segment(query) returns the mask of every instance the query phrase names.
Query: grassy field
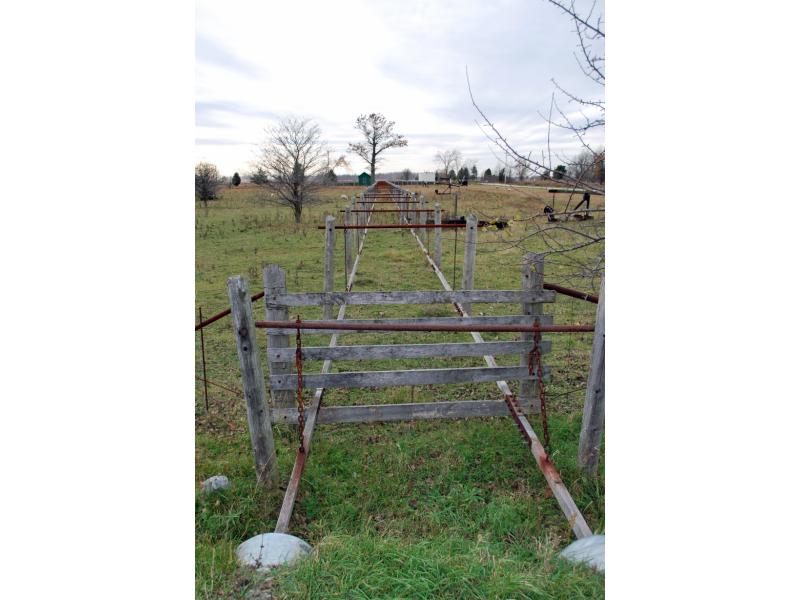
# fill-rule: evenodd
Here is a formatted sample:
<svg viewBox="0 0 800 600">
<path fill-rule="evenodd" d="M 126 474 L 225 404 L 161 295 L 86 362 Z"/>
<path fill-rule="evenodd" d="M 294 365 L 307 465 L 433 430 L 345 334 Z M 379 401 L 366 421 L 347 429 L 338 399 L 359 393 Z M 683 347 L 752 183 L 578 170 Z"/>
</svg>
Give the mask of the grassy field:
<svg viewBox="0 0 800 600">
<path fill-rule="evenodd" d="M 196 495 L 196 595 L 201 598 L 603 598 L 603 575 L 559 560 L 556 553 L 573 539 L 568 525 L 513 422 L 507 418 L 379 424 L 317 426 L 290 531 L 314 545 L 314 557 L 265 577 L 236 567 L 234 548 L 248 537 L 273 530 L 283 492 L 264 492 L 256 484 L 242 396 L 211 385 L 208 412 L 205 407 L 202 382 L 196 381 L 196 483 L 214 474 L 227 474 L 233 487 L 210 497 Z M 320 203 L 305 209 L 301 225 L 295 224 L 290 210 L 266 204 L 255 189 L 244 187 L 225 191 L 220 200 L 196 208 L 196 301 L 206 317 L 227 307 L 226 278 L 237 273 L 247 276 L 252 294 L 261 289 L 261 268 L 273 262 L 286 269 L 288 291 L 322 291 L 324 233 L 315 228 L 346 205 L 339 195 L 359 193 L 359 188 L 329 188 Z M 603 461 L 598 482 L 581 479 L 575 461 L 592 334 L 548 335 L 554 346 L 544 363 L 552 366 L 552 379 L 547 383 L 553 462 L 593 531 L 604 532 Z M 501 216 L 514 220 L 508 230 L 479 232 L 475 280 L 475 289 L 519 289 L 522 253 L 548 249 L 537 235 L 528 239 L 522 249 L 507 241 L 535 231 L 528 218 L 552 200 L 544 190 L 514 190 L 500 187 L 470 186 L 459 195 L 459 213 L 475 212 L 480 218 Z M 373 230 L 368 234 L 353 290 L 442 289 L 410 233 L 400 230 Z M 481 384 L 328 391 L 324 398 L 327 405 L 500 398 L 495 384 Z M 235 391 L 241 388 L 233 334 L 228 317 L 204 330 L 208 379 Z M 567 255 L 553 254 L 545 260 L 545 280 L 596 293 L 600 281 L 585 277 Z M 334 363 L 332 372 L 447 366 L 484 366 L 481 358 Z M 405 306 L 348 307 L 346 317 L 456 316 L 451 306 Z M 560 324 L 593 323 L 595 305 L 561 296 L 544 310 Z M 471 341 L 469 334 L 395 334 L 348 335 L 349 343 Z M 297 442 L 287 426 L 275 428 L 281 483 L 286 485 Z M 443 233 L 443 272 L 453 282 L 454 232 Z M 335 290 L 344 290 L 343 236 L 337 235 Z M 517 306 L 473 305 L 474 314 L 507 314 Z M 604 248 L 596 243 L 578 252 L 585 261 L 598 259 Z M 460 282 L 464 232 L 460 232 L 456 254 L 456 282 Z M 308 335 L 303 344 L 327 345 L 329 337 Z M 321 309 L 302 309 L 301 318 L 320 318 Z M 497 357 L 500 365 L 517 365 L 518 357 Z M 514 334 L 485 335 L 487 340 L 512 339 Z M 440 197 L 444 210 L 452 211 L 452 197 Z M 196 374 L 202 376 L 198 332 Z M 257 318 L 264 318 L 263 301 L 253 307 Z M 265 374 L 265 336 L 259 330 Z M 305 372 L 319 371 L 321 363 L 308 363 Z M 422 190 L 432 207 L 433 187 Z M 563 208 L 567 196 L 559 196 L 556 209 Z M 532 418 L 532 425 L 541 432 L 539 418 Z"/>
</svg>

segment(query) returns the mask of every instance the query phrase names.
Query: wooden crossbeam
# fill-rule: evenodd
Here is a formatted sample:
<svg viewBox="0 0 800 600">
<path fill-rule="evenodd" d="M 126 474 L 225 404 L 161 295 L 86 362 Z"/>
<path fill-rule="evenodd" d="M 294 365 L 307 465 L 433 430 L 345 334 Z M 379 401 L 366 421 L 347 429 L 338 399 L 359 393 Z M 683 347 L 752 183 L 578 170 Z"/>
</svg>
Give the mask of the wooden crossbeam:
<svg viewBox="0 0 800 600">
<path fill-rule="evenodd" d="M 470 343 L 401 344 L 338 346 L 333 347 L 325 346 L 316 347 L 303 345 L 301 352 L 302 360 L 372 360 L 444 357 L 465 357 L 484 356 L 489 350 L 494 356 L 525 353 L 531 351 L 532 341 L 499 341 L 498 342 Z M 296 347 L 268 349 L 269 361 L 285 362 L 293 360 L 296 355 Z M 543 341 L 540 346 L 543 352 L 549 352 L 551 347 L 550 341 Z"/>
<path fill-rule="evenodd" d="M 322 306 L 330 304 L 369 305 L 401 304 L 482 303 L 516 303 L 555 302 L 555 292 L 545 291 L 538 293 L 519 289 L 511 290 L 400 291 L 346 292 L 322 292 L 271 294 L 265 296 L 267 305 L 274 306 L 300 307 L 305 306 Z"/>
<path fill-rule="evenodd" d="M 523 380 L 532 380 L 536 377 L 529 375 L 527 366 L 499 367 L 486 367 L 443 368 L 439 369 L 415 369 L 384 371 L 364 371 L 340 373 L 329 373 L 303 374 L 303 388 L 344 388 L 389 387 L 407 385 L 429 385 L 490 382 L 502 379 Z M 281 374 L 269 376 L 271 390 L 297 390 L 297 377 L 293 375 Z M 546 366 L 544 372 L 546 376 L 549 371 Z"/>
</svg>

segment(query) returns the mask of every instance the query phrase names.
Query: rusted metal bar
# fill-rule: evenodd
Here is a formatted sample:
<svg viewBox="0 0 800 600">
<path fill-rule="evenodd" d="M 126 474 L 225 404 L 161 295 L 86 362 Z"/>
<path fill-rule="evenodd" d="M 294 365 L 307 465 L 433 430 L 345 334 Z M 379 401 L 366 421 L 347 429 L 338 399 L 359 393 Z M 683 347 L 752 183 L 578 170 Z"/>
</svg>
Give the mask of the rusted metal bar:
<svg viewBox="0 0 800 600">
<path fill-rule="evenodd" d="M 203 327 L 200 330 L 201 347 L 202 365 L 203 372 L 204 392 L 206 414 L 209 410 L 208 393 L 208 389 L 206 368 L 206 364 L 204 344 L 204 336 Z M 202 308 L 200 305 L 198 308 L 199 320 L 202 324 L 203 319 L 202 316 Z"/>
<path fill-rule="evenodd" d="M 401 199 L 399 198 L 396 200 L 366 200 L 362 201 L 357 199 L 357 203 L 362 204 L 397 204 L 397 202 Z"/>
<path fill-rule="evenodd" d="M 304 452 L 297 451 L 294 465 L 277 520 L 275 529 L 275 533 L 287 533 L 307 458 L 311 451 L 312 438 L 324 392 L 324 388 L 317 388 L 308 410 L 308 415 L 305 426 L 302 430 Z M 350 291 L 354 285 L 355 277 L 364 247 L 366 236 L 366 231 L 364 236 L 361 240 L 347 284 L 346 291 Z M 337 320 L 343 320 L 347 305 L 343 304 L 339 308 Z M 334 333 L 331 338 L 329 346 L 337 346 L 339 333 Z M 323 364 L 322 372 L 327 373 L 330 369 L 332 361 L 327 359 Z M 367 225 L 371 216 L 367 215 Z"/>
<path fill-rule="evenodd" d="M 366 209 L 351 209 L 351 212 L 355 212 L 358 213 L 362 212 L 369 213 L 382 213 L 380 212 L 389 213 L 395 213 L 404 212 L 400 209 L 376 209 L 372 210 Z M 416 212 L 434 213 L 434 210 L 432 209 L 421 209 Z M 345 212 L 343 209 L 338 212 Z"/>
<path fill-rule="evenodd" d="M 232 310 L 229 308 L 199 323 L 195 327 L 195 331 L 199 330 L 216 321 L 230 314 Z M 264 292 L 262 291 L 255 294 L 251 298 L 251 302 L 259 299 L 264 296 Z"/>
<path fill-rule="evenodd" d="M 432 224 L 377 224 L 356 226 L 342 225 L 335 226 L 335 229 L 413 229 L 436 228 L 466 228 L 466 223 L 444 223 L 440 225 Z M 325 229 L 325 226 L 318 226 L 317 229 Z M 375 211 L 367 211 L 371 213 Z"/>
<path fill-rule="evenodd" d="M 353 324 L 336 320 L 328 321 L 303 322 L 299 324 L 294 321 L 256 321 L 255 328 L 274 329 L 312 329 L 363 331 L 451 332 L 486 332 L 529 333 L 533 332 L 550 333 L 590 333 L 594 331 L 594 325 L 542 325 L 536 326 L 492 324 L 473 324 L 469 325 L 447 324 L 430 324 L 408 323 L 404 324 L 388 323 L 367 323 Z"/>
<path fill-rule="evenodd" d="M 592 532 L 570 495 L 558 472 L 527 419 L 522 413 L 518 402 L 505 381 L 497 381 L 497 385 L 503 394 L 510 412 L 531 452 L 534 456 L 540 469 L 577 538 L 589 536 Z M 436 265 L 419 238 L 411 231 L 427 260 L 442 284 L 445 290 L 452 290 L 444 275 Z M 483 356 L 488 366 L 497 366 L 493 356 Z M 469 316 L 458 303 L 454 303 L 455 310 L 462 316 Z M 476 342 L 483 342 L 480 332 L 472 331 L 471 335 Z"/>
<path fill-rule="evenodd" d="M 572 289 L 562 286 L 545 282 L 543 286 L 544 289 L 554 291 L 561 294 L 578 299 L 585 300 L 589 302 L 597 304 L 599 300 L 598 296 L 593 294 Z"/>
<path fill-rule="evenodd" d="M 554 194 L 561 193 L 578 194 L 582 194 L 587 193 L 591 195 L 595 195 L 604 196 L 604 192 L 596 190 L 589 190 L 581 188 L 549 188 L 546 192 Z"/>
</svg>

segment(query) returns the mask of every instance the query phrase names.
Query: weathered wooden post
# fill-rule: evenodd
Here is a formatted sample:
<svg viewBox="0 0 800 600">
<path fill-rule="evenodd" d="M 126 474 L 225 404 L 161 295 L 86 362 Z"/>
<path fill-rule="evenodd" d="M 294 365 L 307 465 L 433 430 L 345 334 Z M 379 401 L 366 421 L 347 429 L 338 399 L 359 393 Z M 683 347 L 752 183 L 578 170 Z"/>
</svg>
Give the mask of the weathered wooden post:
<svg viewBox="0 0 800 600">
<path fill-rule="evenodd" d="M 266 302 L 266 320 L 284 321 L 289 319 L 288 310 L 286 306 L 272 304 L 269 300 L 270 296 L 287 293 L 285 272 L 279 265 L 272 264 L 265 266 L 263 272 L 263 279 Z M 289 339 L 288 330 L 276 330 L 278 333 L 268 333 L 267 338 L 268 348 L 289 348 Z M 281 408 L 288 408 L 294 406 L 294 399 L 291 391 L 278 391 L 272 390 L 273 406 Z M 290 361 L 273 362 L 269 361 L 270 374 L 277 375 L 291 373 L 292 365 Z"/>
<path fill-rule="evenodd" d="M 415 210 L 416 206 L 416 194 L 411 194 L 409 197 L 409 223 L 415 226 L 416 222 L 416 214 L 417 214 Z M 415 227 L 412 231 L 418 234 L 418 231 Z"/>
<path fill-rule="evenodd" d="M 325 221 L 325 253 L 324 276 L 324 287 L 323 291 L 329 293 L 333 292 L 334 286 L 334 271 L 335 225 L 335 217 L 328 215 Z M 323 307 L 323 318 L 329 321 L 332 317 L 332 305 L 326 301 Z"/>
<path fill-rule="evenodd" d="M 605 334 L 604 319 L 604 279 L 602 279 L 596 316 L 594 336 L 591 355 L 591 362 L 582 420 L 579 442 L 578 459 L 578 465 L 587 476 L 595 477 L 597 473 L 604 423 L 604 367 L 605 357 L 604 338 Z"/>
<path fill-rule="evenodd" d="M 440 270 L 442 266 L 442 232 L 440 227 L 435 227 L 434 248 L 434 262 Z M 436 226 L 441 225 L 441 203 L 437 201 L 435 202 L 434 223 Z"/>
<path fill-rule="evenodd" d="M 368 213 L 358 213 L 360 218 L 359 225 L 366 225 L 368 220 Z M 365 233 L 364 229 L 359 228 L 357 231 L 358 235 L 358 244 L 360 245 Z M 366 209 L 365 197 L 363 191 L 360 196 L 361 204 L 362 209 Z"/>
<path fill-rule="evenodd" d="M 427 224 L 426 201 L 423 195 L 420 195 L 419 199 L 420 219 L 418 220 L 418 224 Z M 426 250 L 430 251 L 430 229 L 425 228 L 420 230 L 420 236 L 425 235 L 425 246 Z"/>
<path fill-rule="evenodd" d="M 364 213 L 356 212 L 354 218 L 354 224 L 360 227 L 361 223 L 361 218 Z M 364 204 L 359 200 L 356 201 L 355 205 L 358 210 L 362 210 L 366 208 Z M 355 229 L 356 245 L 358 248 L 360 233 L 359 229 Z"/>
<path fill-rule="evenodd" d="M 466 229 L 464 249 L 464 263 L 462 277 L 462 289 L 467 290 L 472 290 L 474 285 L 474 272 L 476 252 L 477 220 L 475 214 L 469 214 L 466 219 Z M 464 310 L 471 315 L 471 304 L 465 303 L 463 306 Z"/>
<path fill-rule="evenodd" d="M 524 256 L 522 270 L 522 290 L 532 290 L 536 295 L 541 295 L 544 290 L 544 256 L 533 253 L 528 253 Z M 531 407 L 530 414 L 538 414 L 542 411 L 538 401 L 539 381 L 521 380 L 519 398 L 522 405 L 529 403 Z M 541 303 L 522 303 L 522 315 L 537 317 L 543 315 L 543 308 Z M 521 340 L 533 345 L 534 333 L 521 333 Z M 520 366 L 528 367 L 529 351 L 520 355 Z"/>
<path fill-rule="evenodd" d="M 255 324 L 252 309 L 252 304 L 246 281 L 242 276 L 228 278 L 228 294 L 231 307 L 232 324 L 237 345 L 249 430 L 254 456 L 258 482 L 268 488 L 276 487 L 277 483 L 277 465 L 270 411 L 267 400 L 265 383 L 260 364 Z"/>
<path fill-rule="evenodd" d="M 345 280 L 346 282 L 352 269 L 354 255 L 351 231 L 346 229 L 343 236 L 345 256 Z M 349 206 L 345 208 L 345 216 L 344 223 L 347 227 L 351 225 L 352 212 Z"/>
</svg>

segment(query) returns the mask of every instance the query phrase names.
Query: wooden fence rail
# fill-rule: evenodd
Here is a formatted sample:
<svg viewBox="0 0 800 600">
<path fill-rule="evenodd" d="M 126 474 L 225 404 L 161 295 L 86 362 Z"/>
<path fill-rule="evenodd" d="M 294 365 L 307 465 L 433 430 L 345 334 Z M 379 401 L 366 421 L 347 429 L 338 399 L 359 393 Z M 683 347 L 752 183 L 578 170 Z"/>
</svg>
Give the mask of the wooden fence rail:
<svg viewBox="0 0 800 600">
<path fill-rule="evenodd" d="M 554 302 L 556 292 L 546 291 L 539 293 L 529 290 L 462 290 L 446 291 L 434 290 L 436 291 L 346 292 L 315 292 L 291 294 L 269 294 L 265 295 L 267 306 L 301 307 L 306 306 L 323 306 L 333 304 L 363 305 L 412 304 L 488 303 L 517 303 Z"/>
<path fill-rule="evenodd" d="M 304 388 L 352 388 L 450 384 L 455 383 L 471 383 L 492 382 L 500 380 L 532 380 L 536 377 L 529 375 L 527 367 L 517 366 L 513 367 L 474 367 L 427 369 L 412 369 L 389 371 L 365 371 L 321 374 L 315 373 L 308 374 L 304 373 L 302 379 Z M 293 375 L 270 375 L 270 389 L 275 390 L 296 390 L 298 379 Z M 549 375 L 549 367 L 543 369 L 545 376 Z"/>
<path fill-rule="evenodd" d="M 493 355 L 526 354 L 532 349 L 532 341 L 496 341 L 498 342 L 470 343 L 402 344 L 338 346 L 334 347 L 324 346 L 302 346 L 301 355 L 303 360 L 377 360 L 445 357 L 481 357 L 489 352 Z M 285 348 L 268 348 L 268 357 L 270 361 L 278 362 L 295 360 L 296 352 L 295 346 Z M 549 352 L 551 348 L 551 341 L 542 341 L 540 345 L 543 352 Z"/>
</svg>

